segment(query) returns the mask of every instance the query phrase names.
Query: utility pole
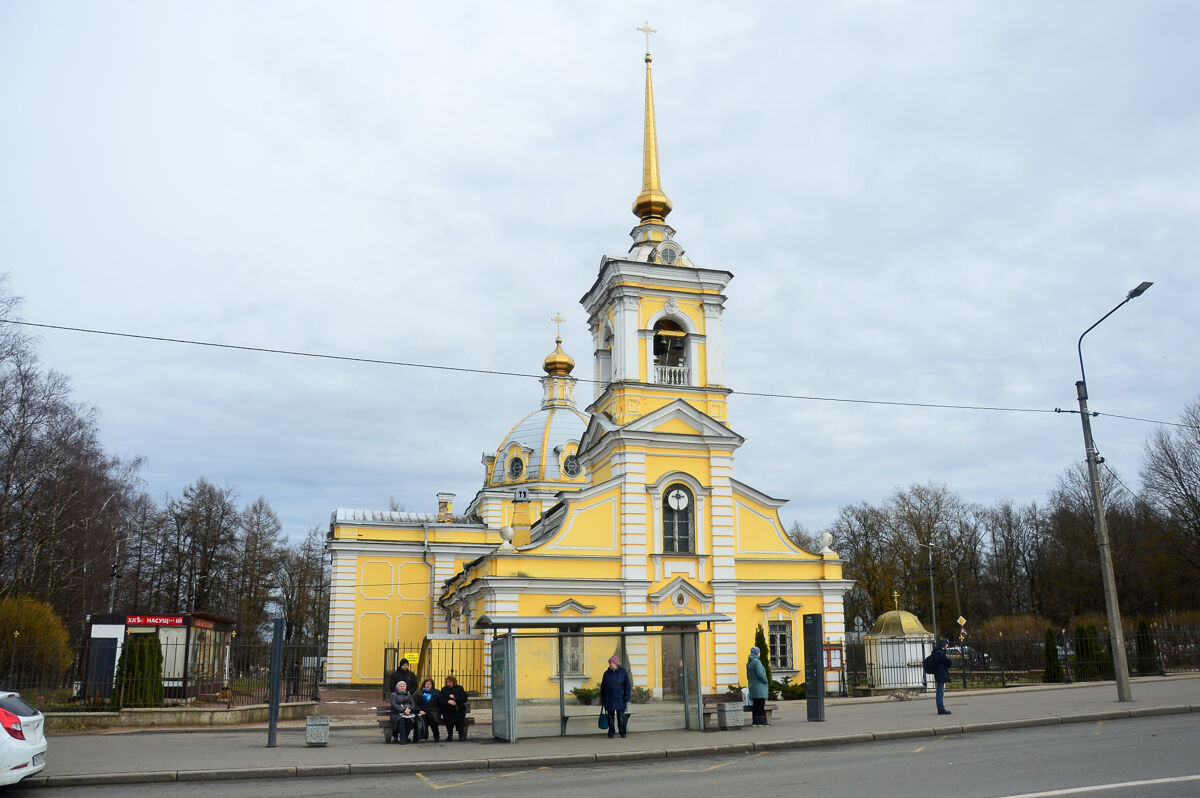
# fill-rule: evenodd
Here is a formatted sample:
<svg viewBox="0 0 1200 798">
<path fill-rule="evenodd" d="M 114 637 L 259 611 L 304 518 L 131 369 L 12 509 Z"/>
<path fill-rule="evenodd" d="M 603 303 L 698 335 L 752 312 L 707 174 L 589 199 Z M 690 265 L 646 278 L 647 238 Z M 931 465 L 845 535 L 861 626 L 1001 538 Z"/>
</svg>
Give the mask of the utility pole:
<svg viewBox="0 0 1200 798">
<path fill-rule="evenodd" d="M 1123 630 L 1119 606 L 1098 466 L 1103 460 L 1098 454 L 1093 439 L 1087 402 L 1088 396 L 1082 353 L 1082 343 L 1084 336 L 1132 299 L 1142 295 L 1153 283 L 1143 282 L 1128 292 L 1126 298 L 1081 334 L 1077 346 L 1082 379 L 1076 382 L 1076 387 L 1083 432 L 1094 516 L 1094 529 L 1099 556 L 1114 668 L 1119 701 L 1124 702 L 1132 701 L 1132 697 Z"/>
</svg>

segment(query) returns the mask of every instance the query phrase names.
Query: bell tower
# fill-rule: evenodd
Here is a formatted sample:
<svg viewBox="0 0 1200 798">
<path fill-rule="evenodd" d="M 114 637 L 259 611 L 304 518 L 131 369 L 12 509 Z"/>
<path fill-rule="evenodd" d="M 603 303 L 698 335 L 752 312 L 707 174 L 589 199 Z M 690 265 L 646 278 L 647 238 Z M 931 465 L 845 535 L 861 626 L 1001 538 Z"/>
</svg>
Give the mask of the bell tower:
<svg viewBox="0 0 1200 798">
<path fill-rule="evenodd" d="M 639 29 L 647 35 L 642 186 L 631 209 L 639 221 L 629 233 L 633 241 L 626 257 L 603 257 L 596 281 L 580 301 L 588 313 L 595 348 L 594 375 L 597 388 L 590 412 L 603 414 L 621 426 L 680 398 L 726 426 L 726 398 L 729 392 L 723 385 L 721 320 L 725 287 L 732 278 L 731 272 L 697 266 L 686 253 L 666 219 L 673 207 L 661 184 L 648 35 L 655 31 L 647 26 Z"/>
</svg>

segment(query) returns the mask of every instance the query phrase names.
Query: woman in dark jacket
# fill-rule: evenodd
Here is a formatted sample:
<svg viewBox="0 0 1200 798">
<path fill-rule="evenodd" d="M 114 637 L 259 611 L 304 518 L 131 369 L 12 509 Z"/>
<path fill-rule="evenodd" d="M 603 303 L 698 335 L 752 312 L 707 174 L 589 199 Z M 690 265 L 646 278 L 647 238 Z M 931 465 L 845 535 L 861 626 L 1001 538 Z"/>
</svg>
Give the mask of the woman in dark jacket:
<svg viewBox="0 0 1200 798">
<path fill-rule="evenodd" d="M 611 739 L 618 730 L 621 737 L 626 737 L 628 718 L 627 708 L 631 695 L 631 684 L 626 670 L 620 666 L 619 657 L 614 654 L 609 660 L 608 668 L 602 678 L 600 688 L 601 705 L 608 717 L 608 735 Z"/>
<path fill-rule="evenodd" d="M 440 730 L 439 693 L 434 684 L 433 679 L 427 677 L 423 682 L 420 690 L 414 694 L 414 700 L 419 714 L 425 716 L 426 728 L 431 731 L 434 742 L 440 742 Z"/>
<path fill-rule="evenodd" d="M 390 710 L 389 715 L 392 726 L 392 742 L 398 741 L 402 744 L 408 744 L 409 736 L 415 725 L 415 706 L 412 696 L 408 691 L 406 682 L 402 679 L 396 683 L 390 697 Z"/>
<path fill-rule="evenodd" d="M 467 697 L 465 691 L 458 685 L 454 676 L 446 676 L 445 684 L 439 694 L 439 707 L 442 719 L 445 724 L 447 732 L 447 741 L 453 740 L 453 732 L 457 728 L 459 736 L 459 741 L 464 741 L 466 733 L 466 716 L 468 709 Z"/>
</svg>

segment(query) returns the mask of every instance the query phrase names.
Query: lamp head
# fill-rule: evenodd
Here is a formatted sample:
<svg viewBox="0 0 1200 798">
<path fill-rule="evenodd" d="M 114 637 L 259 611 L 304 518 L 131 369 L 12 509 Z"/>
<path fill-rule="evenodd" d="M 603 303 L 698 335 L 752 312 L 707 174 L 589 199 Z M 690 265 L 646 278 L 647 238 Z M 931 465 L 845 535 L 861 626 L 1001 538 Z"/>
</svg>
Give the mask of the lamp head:
<svg viewBox="0 0 1200 798">
<path fill-rule="evenodd" d="M 1134 288 L 1129 291 L 1127 295 L 1127 300 L 1141 296 L 1145 291 L 1153 285 L 1153 282 L 1148 282 L 1144 281 Z"/>
</svg>

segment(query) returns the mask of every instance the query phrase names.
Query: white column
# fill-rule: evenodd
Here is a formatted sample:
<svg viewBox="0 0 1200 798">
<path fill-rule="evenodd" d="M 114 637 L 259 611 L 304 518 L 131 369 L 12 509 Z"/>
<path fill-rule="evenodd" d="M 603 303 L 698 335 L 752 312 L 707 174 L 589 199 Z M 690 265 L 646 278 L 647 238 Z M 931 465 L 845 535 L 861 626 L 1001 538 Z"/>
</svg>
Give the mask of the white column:
<svg viewBox="0 0 1200 798">
<path fill-rule="evenodd" d="M 636 297 L 621 297 L 614 300 L 613 381 L 639 380 L 638 325 L 638 301 Z"/>
<path fill-rule="evenodd" d="M 706 303 L 704 306 L 707 372 L 707 385 L 723 385 L 723 353 L 721 320 L 722 306 L 715 304 Z"/>
</svg>

